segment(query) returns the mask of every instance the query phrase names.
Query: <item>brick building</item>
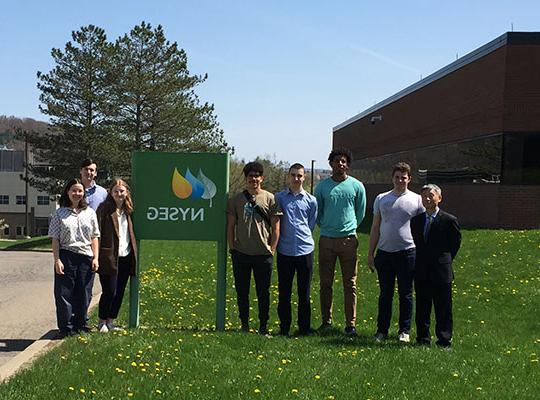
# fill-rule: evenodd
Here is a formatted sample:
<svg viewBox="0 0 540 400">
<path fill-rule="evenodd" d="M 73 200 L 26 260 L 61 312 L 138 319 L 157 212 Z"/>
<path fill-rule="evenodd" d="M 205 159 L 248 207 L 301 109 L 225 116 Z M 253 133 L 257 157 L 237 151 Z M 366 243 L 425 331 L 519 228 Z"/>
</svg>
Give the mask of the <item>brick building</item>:
<svg viewBox="0 0 540 400">
<path fill-rule="evenodd" d="M 391 165 L 399 161 L 407 161 L 413 168 L 413 190 L 418 190 L 420 185 L 427 182 L 439 184 L 443 189 L 443 207 L 458 216 L 463 226 L 524 229 L 540 227 L 540 32 L 508 32 L 429 76 L 333 128 L 333 147 L 349 148 L 354 156 L 350 174 L 365 182 L 370 204 L 376 194 L 389 189 Z"/>
</svg>

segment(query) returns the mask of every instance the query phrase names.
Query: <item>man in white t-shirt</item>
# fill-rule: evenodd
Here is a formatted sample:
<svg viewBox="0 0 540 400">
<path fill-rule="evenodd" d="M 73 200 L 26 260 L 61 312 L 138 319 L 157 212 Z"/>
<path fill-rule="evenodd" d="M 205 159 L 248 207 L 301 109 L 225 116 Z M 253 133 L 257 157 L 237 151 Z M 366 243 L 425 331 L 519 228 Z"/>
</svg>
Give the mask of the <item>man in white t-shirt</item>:
<svg viewBox="0 0 540 400">
<path fill-rule="evenodd" d="M 378 342 L 387 338 L 390 324 L 395 281 L 397 279 L 399 298 L 399 321 L 398 340 L 405 343 L 410 341 L 409 333 L 411 324 L 413 305 L 413 286 L 416 251 L 410 228 L 410 219 L 415 216 L 425 211 L 420 195 L 408 190 L 408 185 L 411 180 L 411 167 L 406 163 L 400 162 L 393 166 L 392 175 L 393 189 L 378 195 L 374 201 L 373 212 L 373 221 L 371 229 L 368 256 L 368 265 L 371 271 L 377 271 L 380 289 L 378 308 L 377 330 L 375 338 Z M 375 257 L 375 248 L 377 252 Z"/>
</svg>

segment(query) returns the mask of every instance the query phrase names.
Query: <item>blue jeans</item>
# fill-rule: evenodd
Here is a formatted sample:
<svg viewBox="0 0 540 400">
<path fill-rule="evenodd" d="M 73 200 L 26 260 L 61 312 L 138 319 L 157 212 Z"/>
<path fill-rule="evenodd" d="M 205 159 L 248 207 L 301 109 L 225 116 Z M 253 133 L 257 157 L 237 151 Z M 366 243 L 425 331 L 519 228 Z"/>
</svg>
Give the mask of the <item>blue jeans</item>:
<svg viewBox="0 0 540 400">
<path fill-rule="evenodd" d="M 409 333 L 411 324 L 413 305 L 413 286 L 415 263 L 416 252 L 415 248 L 396 252 L 386 252 L 378 249 L 375 259 L 375 265 L 378 276 L 380 289 L 379 302 L 379 310 L 377 322 L 378 327 L 377 331 L 387 336 L 389 328 L 392 314 L 392 305 L 395 283 L 397 277 L 399 300 L 399 333 Z"/>
<path fill-rule="evenodd" d="M 55 274 L 54 285 L 54 291 L 56 307 L 57 321 L 59 330 L 64 333 L 85 328 L 87 319 L 87 310 L 89 305 L 89 301 L 87 293 L 93 281 L 93 277 L 94 273 L 91 268 L 92 264 L 92 258 L 88 256 L 61 249 L 59 253 L 60 259 L 64 266 L 64 275 Z"/>
</svg>

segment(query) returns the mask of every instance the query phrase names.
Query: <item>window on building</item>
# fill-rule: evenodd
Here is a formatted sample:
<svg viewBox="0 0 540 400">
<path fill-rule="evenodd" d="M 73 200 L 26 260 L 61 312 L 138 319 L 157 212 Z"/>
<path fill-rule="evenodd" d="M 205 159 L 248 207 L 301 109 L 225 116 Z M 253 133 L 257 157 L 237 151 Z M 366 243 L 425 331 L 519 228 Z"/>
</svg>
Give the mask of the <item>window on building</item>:
<svg viewBox="0 0 540 400">
<path fill-rule="evenodd" d="M 26 236 L 26 227 L 22 226 L 17 226 L 16 229 L 16 235 L 19 236 Z"/>
<path fill-rule="evenodd" d="M 506 184 L 540 184 L 540 150 L 540 132 L 538 133 L 513 133 L 504 135 L 504 150 L 503 173 L 503 182 Z"/>
<path fill-rule="evenodd" d="M 10 232 L 10 231 L 9 227 L 5 227 L 3 231 L 4 236 L 9 236 Z"/>
<path fill-rule="evenodd" d="M 4 150 L 0 150 L 0 171 L 23 171 L 24 167 L 24 151 Z"/>
<path fill-rule="evenodd" d="M 9 204 L 9 195 L 0 195 L 0 205 L 5 205 Z"/>
<path fill-rule="evenodd" d="M 498 134 L 465 141 L 414 149 L 402 152 L 374 157 L 353 161 L 351 174 L 365 183 L 380 183 L 389 184 L 391 180 L 391 171 L 394 164 L 401 161 L 406 162 L 411 165 L 413 180 L 418 183 L 444 183 L 448 182 L 471 183 L 500 183 L 502 172 L 502 160 L 503 134 Z"/>
<path fill-rule="evenodd" d="M 24 195 L 17 195 L 16 198 L 16 204 L 19 205 L 25 205 L 26 203 L 26 196 Z"/>
<path fill-rule="evenodd" d="M 38 195 L 37 198 L 37 204 L 40 205 L 49 205 L 50 201 L 49 196 L 44 196 Z"/>
</svg>

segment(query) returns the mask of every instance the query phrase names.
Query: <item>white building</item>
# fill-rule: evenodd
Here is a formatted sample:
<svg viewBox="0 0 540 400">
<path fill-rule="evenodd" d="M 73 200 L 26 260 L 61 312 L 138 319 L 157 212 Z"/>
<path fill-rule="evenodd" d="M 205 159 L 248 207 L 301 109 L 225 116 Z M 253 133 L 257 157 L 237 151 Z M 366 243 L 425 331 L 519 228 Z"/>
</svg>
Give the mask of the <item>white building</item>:
<svg viewBox="0 0 540 400">
<path fill-rule="evenodd" d="M 3 220 L 8 226 L 0 231 L 0 237 L 9 238 L 20 238 L 28 235 L 33 236 L 46 235 L 47 233 L 50 216 L 56 210 L 56 203 L 52 197 L 47 193 L 41 191 L 29 185 L 28 188 L 28 196 L 29 232 L 26 232 L 26 185 L 23 179 L 24 175 L 24 151 L 9 149 L 5 147 L 0 147 L 0 220 Z"/>
</svg>

